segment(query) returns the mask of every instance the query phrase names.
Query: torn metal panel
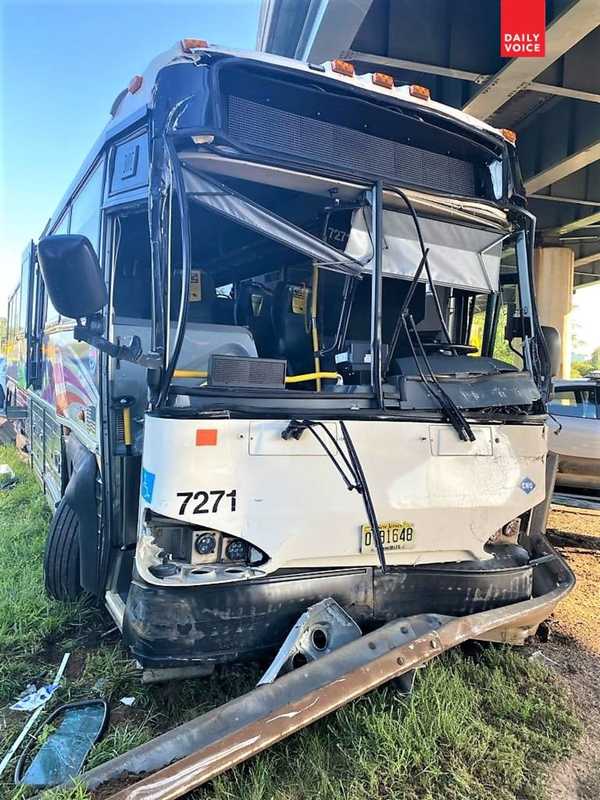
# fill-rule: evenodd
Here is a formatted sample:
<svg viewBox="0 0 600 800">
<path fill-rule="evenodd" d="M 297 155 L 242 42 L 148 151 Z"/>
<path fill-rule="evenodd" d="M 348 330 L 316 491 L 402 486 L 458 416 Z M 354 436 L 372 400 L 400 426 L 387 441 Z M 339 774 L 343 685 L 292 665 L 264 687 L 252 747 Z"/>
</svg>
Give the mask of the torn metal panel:
<svg viewBox="0 0 600 800">
<path fill-rule="evenodd" d="M 183 175 L 186 190 L 191 200 L 295 250 L 313 259 L 321 265 L 352 275 L 360 274 L 363 263 L 371 258 L 370 254 L 362 260 L 357 260 L 345 255 L 304 230 L 230 188 L 206 177 L 184 166 Z"/>
<path fill-rule="evenodd" d="M 330 597 L 307 609 L 290 631 L 272 663 L 259 681 L 258 685 L 271 683 L 283 672 L 288 672 L 311 661 L 318 660 L 338 648 L 361 637 L 361 629 L 336 601 Z"/>
</svg>

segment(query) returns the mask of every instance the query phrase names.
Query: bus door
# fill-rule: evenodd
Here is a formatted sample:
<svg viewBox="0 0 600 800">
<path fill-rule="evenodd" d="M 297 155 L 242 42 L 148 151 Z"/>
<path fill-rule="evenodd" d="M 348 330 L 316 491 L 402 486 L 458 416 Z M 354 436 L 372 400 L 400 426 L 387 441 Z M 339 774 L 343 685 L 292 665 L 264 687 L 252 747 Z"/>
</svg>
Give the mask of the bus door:
<svg viewBox="0 0 600 800">
<path fill-rule="evenodd" d="M 29 272 L 30 288 L 29 311 L 27 322 L 26 339 L 27 347 L 26 370 L 26 383 L 28 388 L 32 390 L 40 389 L 42 384 L 43 356 L 44 295 L 44 287 L 40 269 L 37 260 L 37 250 L 32 240 L 26 251 L 25 258 Z"/>
</svg>

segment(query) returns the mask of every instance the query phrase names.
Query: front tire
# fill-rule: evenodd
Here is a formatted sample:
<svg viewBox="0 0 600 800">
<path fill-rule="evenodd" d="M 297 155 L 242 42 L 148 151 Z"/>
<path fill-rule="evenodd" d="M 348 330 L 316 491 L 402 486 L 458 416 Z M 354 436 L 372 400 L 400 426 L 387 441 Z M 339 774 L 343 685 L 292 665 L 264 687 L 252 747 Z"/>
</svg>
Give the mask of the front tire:
<svg viewBox="0 0 600 800">
<path fill-rule="evenodd" d="M 82 593 L 80 581 L 79 519 L 74 510 L 62 499 L 56 510 L 48 534 L 44 557 L 44 576 L 46 593 L 52 598 L 63 601 L 77 599 Z"/>
</svg>

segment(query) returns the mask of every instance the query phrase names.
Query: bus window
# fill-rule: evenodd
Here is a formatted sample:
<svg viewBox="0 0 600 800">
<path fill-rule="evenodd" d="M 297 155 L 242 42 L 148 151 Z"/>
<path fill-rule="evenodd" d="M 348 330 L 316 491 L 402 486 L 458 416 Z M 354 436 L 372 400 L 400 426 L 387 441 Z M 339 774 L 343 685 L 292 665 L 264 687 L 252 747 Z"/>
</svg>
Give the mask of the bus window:
<svg viewBox="0 0 600 800">
<path fill-rule="evenodd" d="M 20 333 L 24 334 L 27 330 L 28 322 L 27 318 L 29 309 L 30 276 L 31 260 L 31 245 L 28 246 L 23 255 L 22 262 L 20 290 L 20 310 L 18 324 L 18 328 Z"/>
<path fill-rule="evenodd" d="M 46 291 L 45 293 L 46 301 L 46 307 L 45 324 L 46 326 L 55 324 L 59 322 L 59 315 L 57 311 L 54 307 Z M 60 222 L 52 232 L 52 235 L 63 235 L 69 233 L 70 215 L 70 209 L 67 209 Z"/>
<path fill-rule="evenodd" d="M 99 246 L 100 226 L 100 213 L 103 179 L 103 162 L 100 162 L 96 167 L 72 203 L 70 233 L 84 235 L 89 239 L 97 254 Z"/>
<path fill-rule="evenodd" d="M 113 308 L 116 318 L 134 318 L 140 320 L 150 320 L 152 316 L 152 298 L 151 255 L 147 213 L 145 209 L 140 212 L 133 213 L 119 217 L 116 223 L 116 235 L 117 243 L 113 283 Z"/>
<path fill-rule="evenodd" d="M 9 333 L 10 339 L 14 341 L 17 335 L 19 329 L 20 313 L 19 309 L 20 307 L 20 286 L 17 286 L 10 301 L 10 328 Z"/>
</svg>

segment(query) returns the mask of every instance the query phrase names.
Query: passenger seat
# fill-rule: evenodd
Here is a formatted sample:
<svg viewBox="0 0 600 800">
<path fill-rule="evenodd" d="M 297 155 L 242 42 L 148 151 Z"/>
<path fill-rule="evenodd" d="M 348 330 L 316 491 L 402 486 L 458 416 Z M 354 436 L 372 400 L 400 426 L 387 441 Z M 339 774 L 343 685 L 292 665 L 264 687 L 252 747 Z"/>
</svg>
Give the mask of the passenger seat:
<svg viewBox="0 0 600 800">
<path fill-rule="evenodd" d="M 250 281 L 238 284 L 235 302 L 235 324 L 249 328 L 255 341 L 259 357 L 267 358 L 276 356 L 275 335 L 272 316 L 273 298 L 270 290 L 258 283 Z"/>
<path fill-rule="evenodd" d="M 277 357 L 288 359 L 288 375 L 295 375 L 314 372 L 314 362 L 310 329 L 310 313 L 311 293 L 309 288 L 304 285 L 280 281 L 275 288 L 273 298 L 273 311 L 272 315 L 275 335 Z"/>
</svg>

